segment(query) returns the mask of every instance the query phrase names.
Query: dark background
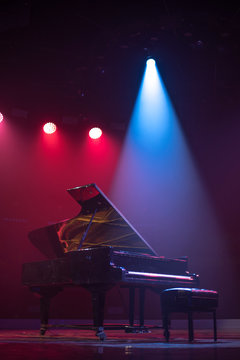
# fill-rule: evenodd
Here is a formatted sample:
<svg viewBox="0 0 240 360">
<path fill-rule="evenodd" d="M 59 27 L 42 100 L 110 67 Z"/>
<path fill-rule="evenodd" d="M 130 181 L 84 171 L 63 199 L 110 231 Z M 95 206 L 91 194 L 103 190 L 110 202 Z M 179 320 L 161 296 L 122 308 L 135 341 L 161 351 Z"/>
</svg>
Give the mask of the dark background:
<svg viewBox="0 0 240 360">
<path fill-rule="evenodd" d="M 121 2 L 50 1 L 0 1 L 0 110 L 5 116 L 5 122 L 0 125 L 0 197 L 1 201 L 0 214 L 0 273 L 2 293 L 0 300 L 0 318 L 38 318 L 38 301 L 21 284 L 21 265 L 25 262 L 45 259 L 29 242 L 27 235 L 29 230 L 74 216 L 79 209 L 66 192 L 67 188 L 94 182 L 105 192 L 109 193 L 130 117 L 141 81 L 147 56 L 151 55 L 156 58 L 158 67 L 179 118 L 180 123 L 205 186 L 221 228 L 226 253 L 219 252 L 218 247 L 209 249 L 209 245 L 203 236 L 200 254 L 194 248 L 194 241 L 181 255 L 189 256 L 191 271 L 201 274 L 201 286 L 220 290 L 219 318 L 240 318 L 238 281 L 240 249 L 239 245 L 240 231 L 239 213 L 240 209 L 240 170 L 239 166 L 240 148 L 239 96 L 240 92 L 240 8 L 233 2 L 151 1 L 144 3 L 135 1 Z M 91 311 L 88 294 L 82 289 L 71 289 L 57 297 L 52 316 L 60 318 L 91 318 Z M 127 301 L 125 293 L 116 288 L 110 293 L 107 318 L 126 318 Z M 106 148 L 100 152 L 91 151 L 86 142 L 87 131 L 92 124 L 100 124 L 109 137 Z M 150 245 L 162 256 L 161 244 L 152 239 L 158 238 L 147 222 L 143 224 L 136 214 L 131 213 L 129 220 L 133 222 L 137 229 L 141 229 Z M 59 132 L 57 148 L 41 136 L 41 128 L 46 119 L 57 122 Z M 155 306 L 148 306 L 147 317 L 151 319 L 159 315 L 158 299 L 153 298 Z M 171 248 L 165 244 L 165 248 L 171 257 Z M 121 211 L 128 214 L 128 209 L 122 205 Z"/>
</svg>

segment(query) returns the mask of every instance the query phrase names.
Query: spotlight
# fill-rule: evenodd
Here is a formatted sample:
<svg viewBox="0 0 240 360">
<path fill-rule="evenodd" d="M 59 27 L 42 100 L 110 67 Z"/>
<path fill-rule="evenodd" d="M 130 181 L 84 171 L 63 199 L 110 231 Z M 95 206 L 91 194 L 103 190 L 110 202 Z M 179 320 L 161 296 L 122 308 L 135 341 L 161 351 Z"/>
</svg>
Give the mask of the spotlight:
<svg viewBox="0 0 240 360">
<path fill-rule="evenodd" d="M 53 134 L 57 129 L 56 125 L 54 123 L 50 122 L 46 123 L 43 127 L 43 131 L 47 134 Z"/>
<path fill-rule="evenodd" d="M 154 67 L 155 65 L 155 60 L 153 58 L 149 57 L 146 62 L 147 66 L 150 67 Z"/>
<path fill-rule="evenodd" d="M 2 122 L 4 118 L 2 113 L 0 111 L 0 124 Z"/>
<path fill-rule="evenodd" d="M 102 134 L 102 130 L 100 128 L 96 127 L 92 128 L 89 132 L 89 137 L 92 139 L 96 139 L 100 138 Z"/>
</svg>

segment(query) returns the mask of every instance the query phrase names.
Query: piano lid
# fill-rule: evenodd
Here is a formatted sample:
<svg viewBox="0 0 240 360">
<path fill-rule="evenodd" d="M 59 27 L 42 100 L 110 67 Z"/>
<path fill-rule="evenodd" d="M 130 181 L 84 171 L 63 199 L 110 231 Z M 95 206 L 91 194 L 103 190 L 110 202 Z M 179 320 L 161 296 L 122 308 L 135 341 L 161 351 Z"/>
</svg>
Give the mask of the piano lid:
<svg viewBox="0 0 240 360">
<path fill-rule="evenodd" d="M 101 190 L 94 184 L 91 184 L 66 190 L 79 204 L 81 209 L 79 214 L 75 217 L 58 223 L 34 230 L 29 233 L 29 237 L 32 243 L 45 255 L 49 258 L 54 258 L 63 256 L 67 252 L 79 250 L 92 247 L 107 246 L 117 248 L 120 250 L 146 254 L 157 255 L 155 251 L 150 246 L 111 202 Z"/>
</svg>

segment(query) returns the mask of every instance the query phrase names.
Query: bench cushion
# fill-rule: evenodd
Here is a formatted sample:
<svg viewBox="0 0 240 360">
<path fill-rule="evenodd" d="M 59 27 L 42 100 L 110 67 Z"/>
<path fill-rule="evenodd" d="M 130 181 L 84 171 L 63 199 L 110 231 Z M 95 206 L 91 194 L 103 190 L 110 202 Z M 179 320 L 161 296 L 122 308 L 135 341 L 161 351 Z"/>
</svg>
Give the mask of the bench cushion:
<svg viewBox="0 0 240 360">
<path fill-rule="evenodd" d="M 201 289 L 195 288 L 171 288 L 162 291 L 161 296 L 162 306 L 170 311 L 190 311 L 188 310 L 197 311 L 211 311 L 217 308 L 218 304 L 218 292 L 214 290 Z"/>
</svg>

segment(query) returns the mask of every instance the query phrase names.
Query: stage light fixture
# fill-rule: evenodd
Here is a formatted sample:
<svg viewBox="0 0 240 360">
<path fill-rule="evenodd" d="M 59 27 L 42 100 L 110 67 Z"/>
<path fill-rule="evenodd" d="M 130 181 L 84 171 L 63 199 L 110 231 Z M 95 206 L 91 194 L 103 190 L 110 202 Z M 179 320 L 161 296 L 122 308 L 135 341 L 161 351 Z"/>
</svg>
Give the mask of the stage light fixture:
<svg viewBox="0 0 240 360">
<path fill-rule="evenodd" d="M 3 121 L 4 117 L 2 113 L 0 111 L 0 123 Z"/>
<path fill-rule="evenodd" d="M 155 67 L 156 62 L 155 61 L 152 57 L 148 57 L 148 58 L 146 62 L 147 66 L 150 67 Z"/>
<path fill-rule="evenodd" d="M 102 134 L 102 130 L 100 128 L 96 127 L 92 128 L 89 132 L 89 137 L 92 139 L 96 139 L 100 138 Z"/>
<path fill-rule="evenodd" d="M 56 125 L 54 123 L 50 122 L 46 123 L 43 127 L 43 131 L 47 134 L 51 134 L 55 133 L 55 132 L 57 129 Z"/>
</svg>

